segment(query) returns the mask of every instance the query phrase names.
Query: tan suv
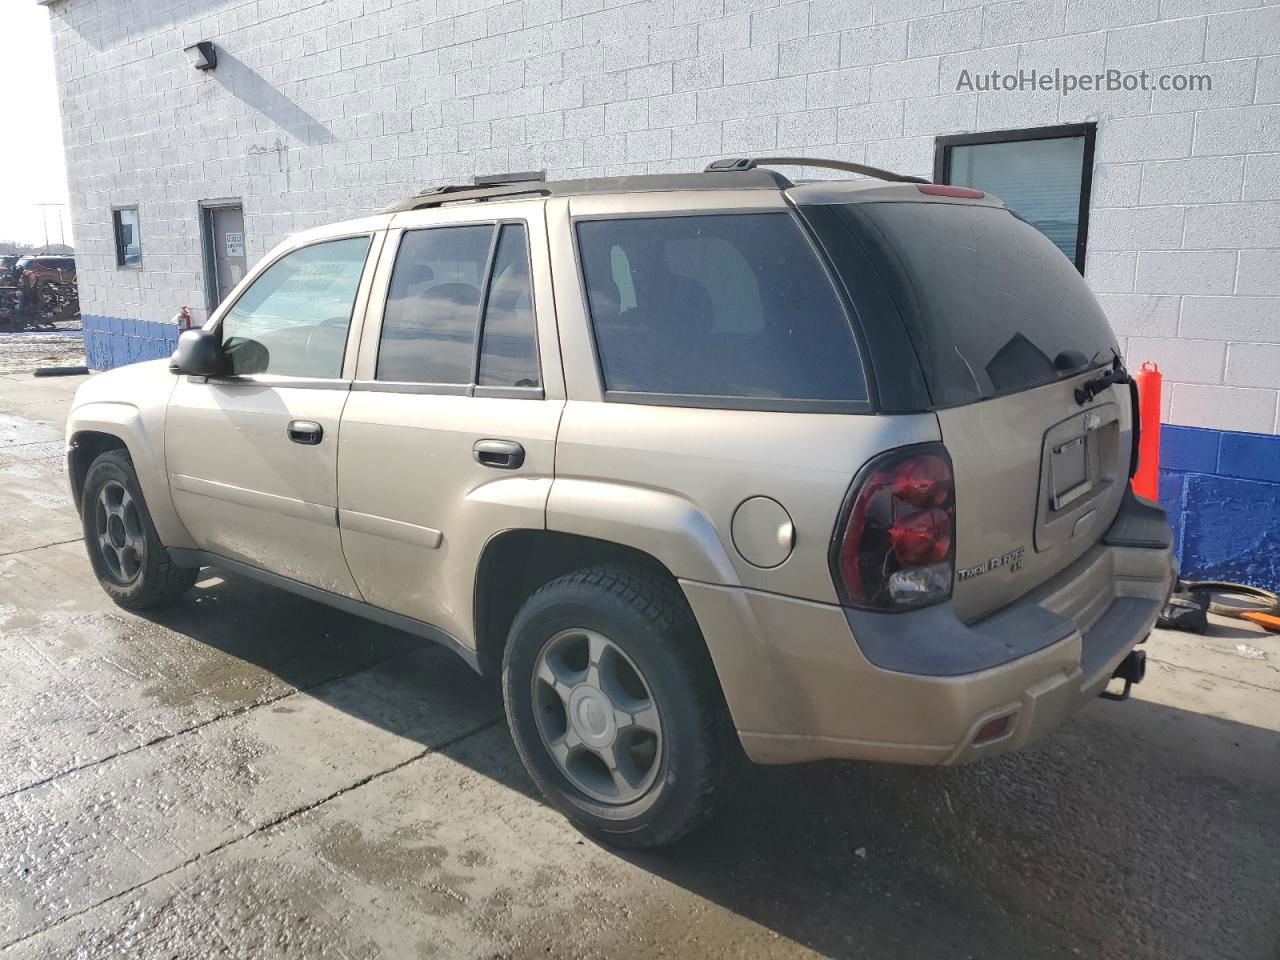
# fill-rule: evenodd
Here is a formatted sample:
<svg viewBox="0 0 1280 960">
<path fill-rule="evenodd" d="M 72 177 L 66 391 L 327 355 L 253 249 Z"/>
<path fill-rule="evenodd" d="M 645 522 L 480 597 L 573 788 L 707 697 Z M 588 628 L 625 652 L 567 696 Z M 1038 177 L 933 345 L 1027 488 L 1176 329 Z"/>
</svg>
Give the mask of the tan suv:
<svg viewBox="0 0 1280 960">
<path fill-rule="evenodd" d="M 614 842 L 646 847 L 672 841 L 711 813 L 743 758 L 767 764 L 843 757 L 936 765 L 967 762 L 1027 746 L 1109 685 L 1142 679 L 1141 643 L 1168 593 L 1174 568 L 1164 512 L 1130 493 L 1135 411 L 1112 331 L 1077 271 L 1051 242 L 991 197 L 837 162 L 803 160 L 881 178 L 795 184 L 751 160 L 734 160 L 695 174 L 437 189 L 375 216 L 308 231 L 275 248 L 235 289 L 201 330 L 184 333 L 173 359 L 106 373 L 81 386 L 68 425 L 68 471 L 96 576 L 119 605 L 138 609 L 178 599 L 205 564 L 246 575 L 443 643 L 483 674 L 501 677 L 511 731 L 525 765 L 551 802 L 581 827 Z"/>
</svg>

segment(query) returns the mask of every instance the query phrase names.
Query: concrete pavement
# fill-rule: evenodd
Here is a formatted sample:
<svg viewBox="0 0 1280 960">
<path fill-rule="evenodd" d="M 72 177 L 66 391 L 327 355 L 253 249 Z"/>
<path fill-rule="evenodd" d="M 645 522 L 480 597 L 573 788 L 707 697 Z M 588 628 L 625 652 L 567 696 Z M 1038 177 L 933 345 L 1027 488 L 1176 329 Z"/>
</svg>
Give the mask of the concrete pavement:
<svg viewBox="0 0 1280 960">
<path fill-rule="evenodd" d="M 0 954 L 7 957 L 658 957 L 1221 957 L 1275 960 L 1280 953 L 1280 639 L 1225 621 L 1208 637 L 1158 632 L 1149 643 L 1149 677 L 1129 704 L 1092 703 L 1053 737 L 1023 755 L 950 771 L 847 763 L 752 769 L 723 817 L 673 850 L 620 855 L 586 841 L 536 797 L 506 736 L 497 693 L 448 653 L 411 637 L 214 570 L 175 608 L 143 619 L 112 606 L 93 580 L 61 475 L 61 426 L 77 379 L 38 379 L 0 375 L 0 763 Z"/>
</svg>

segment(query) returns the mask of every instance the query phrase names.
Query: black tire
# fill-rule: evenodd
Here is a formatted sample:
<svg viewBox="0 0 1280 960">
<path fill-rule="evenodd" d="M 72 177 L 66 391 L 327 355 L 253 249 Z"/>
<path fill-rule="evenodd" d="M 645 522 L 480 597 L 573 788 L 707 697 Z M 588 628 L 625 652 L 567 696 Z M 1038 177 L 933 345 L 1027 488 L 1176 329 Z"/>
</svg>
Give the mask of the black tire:
<svg viewBox="0 0 1280 960">
<path fill-rule="evenodd" d="M 86 548 L 95 574 L 103 589 L 117 605 L 129 609 L 147 609 L 166 605 L 181 597 L 195 582 L 199 573 L 198 568 L 176 566 L 155 530 L 130 458 L 125 450 L 110 450 L 96 457 L 86 474 L 81 497 L 81 514 Z M 100 505 L 99 498 L 105 488 L 126 490 L 133 503 L 144 547 L 135 574 L 131 568 L 125 571 L 115 570 L 99 540 Z"/>
<path fill-rule="evenodd" d="M 502 674 L 504 702 L 513 739 L 527 771 L 549 801 L 583 831 L 607 843 L 634 848 L 651 848 L 670 844 L 711 817 L 727 797 L 745 759 L 706 648 L 691 610 L 674 582 L 636 566 L 600 566 L 577 571 L 547 583 L 528 598 L 514 619 L 503 659 Z M 663 732 L 655 776 L 643 796 L 622 804 L 603 803 L 577 788 L 552 757 L 535 719 L 534 675 L 542 649 L 561 632 L 582 629 L 602 633 L 630 659 L 648 687 L 661 718 Z"/>
</svg>

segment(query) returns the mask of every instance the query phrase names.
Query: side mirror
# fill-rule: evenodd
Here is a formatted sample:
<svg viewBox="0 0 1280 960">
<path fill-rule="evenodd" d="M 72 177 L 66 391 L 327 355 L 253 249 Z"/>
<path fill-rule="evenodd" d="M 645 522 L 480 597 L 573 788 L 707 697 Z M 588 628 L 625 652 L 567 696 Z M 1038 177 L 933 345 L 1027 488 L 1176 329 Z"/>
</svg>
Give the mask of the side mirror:
<svg viewBox="0 0 1280 960">
<path fill-rule="evenodd" d="M 170 359 L 169 369 L 172 374 L 198 376 L 214 376 L 221 372 L 223 365 L 223 356 L 218 331 L 199 329 L 191 329 L 180 334 L 177 348 Z"/>
</svg>

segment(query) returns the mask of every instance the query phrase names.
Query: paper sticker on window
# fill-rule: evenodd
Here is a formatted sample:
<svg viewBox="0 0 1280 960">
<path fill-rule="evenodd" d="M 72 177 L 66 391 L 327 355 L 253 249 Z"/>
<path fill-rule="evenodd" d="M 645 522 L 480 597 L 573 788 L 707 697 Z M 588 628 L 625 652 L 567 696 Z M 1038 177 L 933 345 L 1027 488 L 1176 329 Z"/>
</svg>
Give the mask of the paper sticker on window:
<svg viewBox="0 0 1280 960">
<path fill-rule="evenodd" d="M 229 233 L 225 233 L 226 243 L 226 255 L 229 257 L 245 257 L 244 238 L 243 233 Z"/>
</svg>

